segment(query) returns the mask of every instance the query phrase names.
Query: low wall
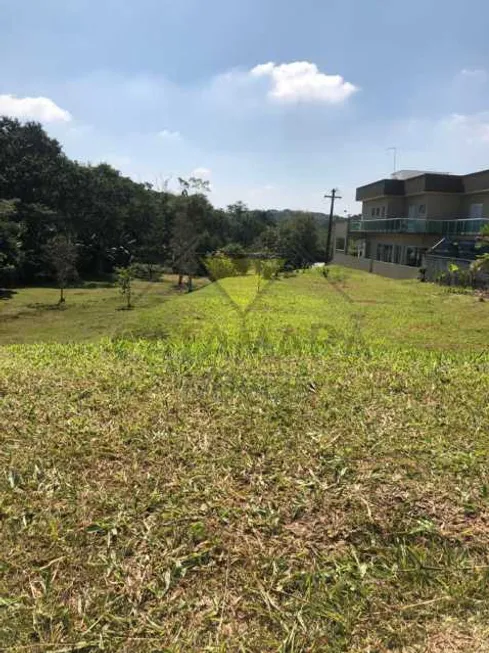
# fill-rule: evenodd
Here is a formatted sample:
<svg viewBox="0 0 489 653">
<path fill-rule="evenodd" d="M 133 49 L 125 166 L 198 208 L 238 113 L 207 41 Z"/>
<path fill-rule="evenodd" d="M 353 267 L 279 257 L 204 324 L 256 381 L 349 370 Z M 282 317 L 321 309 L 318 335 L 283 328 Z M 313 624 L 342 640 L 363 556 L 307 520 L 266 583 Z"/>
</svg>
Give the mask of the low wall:
<svg viewBox="0 0 489 653">
<path fill-rule="evenodd" d="M 368 258 L 351 256 L 340 252 L 335 252 L 333 262 L 339 265 L 371 272 L 387 277 L 395 279 L 416 279 L 419 275 L 419 269 L 415 267 L 395 264 L 378 261 Z"/>
<path fill-rule="evenodd" d="M 456 264 L 461 270 L 468 270 L 472 261 L 462 259 L 439 257 L 438 256 L 426 255 L 426 278 L 430 281 L 435 281 L 439 274 L 441 274 L 449 272 L 449 264 L 452 263 Z"/>
<path fill-rule="evenodd" d="M 439 275 L 449 273 L 450 271 L 449 265 L 452 263 L 456 265 L 462 273 L 470 270 L 470 267 L 473 261 L 471 260 L 452 258 L 439 257 L 430 255 L 426 255 L 426 279 L 429 281 L 436 281 Z M 475 287 L 489 287 L 489 274 L 480 272 L 473 275 Z M 459 283 L 459 276 L 456 272 L 452 274 L 455 284 Z"/>
<path fill-rule="evenodd" d="M 395 264 L 378 261 L 373 261 L 373 267 L 372 271 L 377 274 L 395 279 L 417 279 L 419 276 L 419 268 L 415 267 Z"/>
<path fill-rule="evenodd" d="M 371 260 L 363 257 L 358 257 L 349 255 L 339 252 L 334 253 L 333 261 L 335 264 L 342 265 L 348 267 L 362 270 L 367 271 L 371 271 Z"/>
</svg>

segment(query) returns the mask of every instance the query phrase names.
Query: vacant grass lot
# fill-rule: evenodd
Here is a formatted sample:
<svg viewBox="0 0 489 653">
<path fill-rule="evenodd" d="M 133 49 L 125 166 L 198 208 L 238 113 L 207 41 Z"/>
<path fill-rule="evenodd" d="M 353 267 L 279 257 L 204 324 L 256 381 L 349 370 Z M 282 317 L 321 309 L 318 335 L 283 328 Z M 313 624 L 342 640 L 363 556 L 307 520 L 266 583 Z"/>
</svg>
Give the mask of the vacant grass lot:
<svg viewBox="0 0 489 653">
<path fill-rule="evenodd" d="M 489 474 L 487 463 L 489 448 L 489 305 L 427 285 L 399 282 L 337 269 L 329 282 L 314 271 L 269 285 L 245 316 L 230 303 L 230 297 L 243 311 L 256 296 L 256 278 L 232 279 L 131 313 L 131 324 L 114 325 L 125 312 L 111 311 L 114 339 L 90 344 L 44 344 L 11 346 L 0 349 L 0 553 L 0 649 L 8 651 L 182 651 L 489 651 Z M 24 339 L 20 316 L 17 339 Z"/>
<path fill-rule="evenodd" d="M 131 324 L 142 319 L 134 311 L 124 311 L 125 301 L 116 285 L 97 283 L 91 283 L 83 287 L 66 290 L 67 303 L 60 309 L 58 305 L 59 290 L 52 288 L 22 288 L 12 291 L 0 291 L 0 344 L 12 344 L 16 343 L 92 341 L 112 335 L 115 329 L 119 330 L 129 328 Z M 137 280 L 133 282 L 133 301 L 139 312 L 159 306 L 181 294 L 176 287 L 177 277 L 168 275 L 158 282 L 148 282 Z M 197 286 L 206 284 L 202 279 Z"/>
<path fill-rule="evenodd" d="M 176 277 L 165 277 L 161 283 L 134 282 L 134 311 L 121 310 L 124 304 L 117 287 L 78 288 L 67 291 L 67 305 L 61 310 L 57 307 L 58 293 L 55 289 L 19 289 L 8 299 L 0 299 L 0 344 L 96 341 L 102 338 L 154 339 L 185 343 L 213 339 L 242 341 L 245 336 L 276 342 L 297 338 L 296 347 L 307 347 L 311 341 L 364 341 L 367 346 L 375 344 L 452 351 L 483 350 L 487 346 L 489 329 L 489 302 L 478 302 L 473 296 L 450 293 L 444 288 L 415 281 L 396 281 L 361 272 L 333 267 L 327 280 L 316 270 L 271 282 L 259 282 L 255 276 L 233 278 L 206 286 L 206 280 L 199 280 L 196 285 L 199 290 L 189 295 L 175 290 Z"/>
</svg>

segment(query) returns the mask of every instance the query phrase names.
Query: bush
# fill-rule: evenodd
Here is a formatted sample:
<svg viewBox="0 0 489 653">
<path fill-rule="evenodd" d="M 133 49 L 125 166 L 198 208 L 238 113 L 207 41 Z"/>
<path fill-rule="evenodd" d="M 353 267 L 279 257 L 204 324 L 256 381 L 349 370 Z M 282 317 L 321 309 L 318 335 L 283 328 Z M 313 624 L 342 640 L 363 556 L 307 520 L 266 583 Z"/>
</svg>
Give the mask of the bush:
<svg viewBox="0 0 489 653">
<path fill-rule="evenodd" d="M 211 279 L 213 281 L 229 277 L 238 276 L 241 274 L 238 270 L 233 259 L 220 253 L 205 258 L 205 265 Z"/>
<path fill-rule="evenodd" d="M 250 259 L 248 258 L 244 249 L 239 243 L 230 243 L 222 248 L 218 253 L 225 256 L 228 258 L 232 259 L 236 270 L 239 275 L 245 275 L 249 272 L 251 265 Z"/>
<path fill-rule="evenodd" d="M 279 272 L 283 269 L 284 263 L 284 259 L 255 259 L 253 262 L 253 266 L 256 274 L 267 280 L 277 276 Z"/>
</svg>

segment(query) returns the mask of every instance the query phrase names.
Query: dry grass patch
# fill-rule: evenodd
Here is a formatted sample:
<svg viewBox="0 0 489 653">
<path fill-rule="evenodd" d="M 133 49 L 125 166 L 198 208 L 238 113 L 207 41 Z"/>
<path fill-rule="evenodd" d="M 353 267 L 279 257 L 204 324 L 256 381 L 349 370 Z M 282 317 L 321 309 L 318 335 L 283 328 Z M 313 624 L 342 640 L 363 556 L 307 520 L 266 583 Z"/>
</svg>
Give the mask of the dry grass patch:
<svg viewBox="0 0 489 653">
<path fill-rule="evenodd" d="M 488 615 L 487 488 L 489 357 L 393 352 L 326 345 L 307 355 L 200 347 L 120 342 L 95 346 L 39 346 L 1 351 L 0 454 L 4 474 L 0 480 L 0 631 L 6 650 L 163 651 L 316 651 L 413 650 L 441 636 L 440 624 L 471 619 L 483 624 Z"/>
</svg>

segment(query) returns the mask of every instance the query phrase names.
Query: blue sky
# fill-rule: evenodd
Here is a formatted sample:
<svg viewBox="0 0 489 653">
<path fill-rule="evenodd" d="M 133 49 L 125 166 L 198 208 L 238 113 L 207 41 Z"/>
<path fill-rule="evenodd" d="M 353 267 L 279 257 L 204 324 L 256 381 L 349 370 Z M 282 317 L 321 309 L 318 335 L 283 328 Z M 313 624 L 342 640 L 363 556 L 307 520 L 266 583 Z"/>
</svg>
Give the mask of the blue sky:
<svg viewBox="0 0 489 653">
<path fill-rule="evenodd" d="M 212 201 L 220 207 L 240 198 L 251 206 L 326 210 L 323 194 L 336 185 L 344 196 L 337 209 L 355 212 L 354 187 L 392 172 L 392 155 L 385 148 L 398 146 L 400 168 L 430 169 L 461 173 L 489 167 L 489 6 L 486 0 L 409 0 L 245 0 L 0 0 L 0 113 L 41 120 L 50 134 L 59 139 L 68 155 L 82 161 L 107 161 L 136 179 L 162 185 L 167 178 L 195 173 L 212 180 Z"/>
</svg>

